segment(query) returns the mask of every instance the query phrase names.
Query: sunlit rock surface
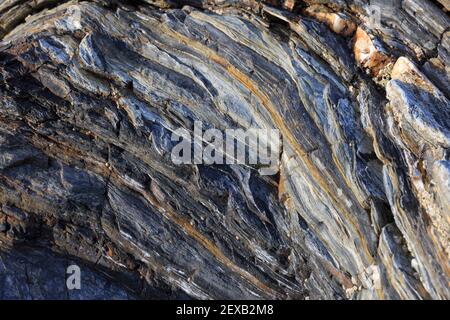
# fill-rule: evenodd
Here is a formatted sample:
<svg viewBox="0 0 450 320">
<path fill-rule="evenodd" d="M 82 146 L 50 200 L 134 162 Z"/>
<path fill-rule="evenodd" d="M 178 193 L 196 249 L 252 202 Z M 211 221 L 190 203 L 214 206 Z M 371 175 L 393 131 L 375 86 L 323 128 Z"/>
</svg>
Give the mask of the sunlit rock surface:
<svg viewBox="0 0 450 320">
<path fill-rule="evenodd" d="M 447 1 L 404 0 L 210 1 L 38 1 L 0 0 L 0 282 L 0 298 L 51 299 L 57 295 L 71 299 L 185 298 L 206 299 L 450 299 L 450 86 L 450 24 Z M 257 166 L 189 164 L 176 166 L 171 160 L 172 132 L 181 127 L 192 132 L 195 120 L 213 129 L 243 128 L 278 129 L 283 143 L 277 175 L 261 175 Z M 68 262 L 79 264 L 86 286 L 79 292 L 68 292 L 62 280 Z M 49 284 L 40 290 L 26 282 L 29 277 L 37 283 Z M 33 267 L 43 259 L 52 268 Z"/>
</svg>

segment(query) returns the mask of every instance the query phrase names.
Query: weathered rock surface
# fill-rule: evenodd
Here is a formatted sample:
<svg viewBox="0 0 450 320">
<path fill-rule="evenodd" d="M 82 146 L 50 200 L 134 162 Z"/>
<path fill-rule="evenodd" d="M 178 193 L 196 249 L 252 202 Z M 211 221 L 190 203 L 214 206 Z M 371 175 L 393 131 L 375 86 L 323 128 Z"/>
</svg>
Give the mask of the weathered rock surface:
<svg viewBox="0 0 450 320">
<path fill-rule="evenodd" d="M 2 289 L 0 293 L 0 299 L 50 299 L 54 300 L 69 299 L 115 299 L 119 300 L 130 299 L 135 299 L 132 295 L 109 279 L 100 271 L 96 271 L 80 263 L 80 261 L 73 260 L 58 256 L 45 249 L 21 248 L 21 250 L 9 250 L 4 247 L 5 252 L 0 252 L 0 284 Z M 80 290 L 68 290 L 66 284 L 66 269 L 73 265 L 78 265 L 83 271 L 83 278 L 82 285 Z"/>
<path fill-rule="evenodd" d="M 392 299 L 450 299 L 450 85 L 450 21 L 447 1 L 400 0 L 212 1 L 120 1 L 0 0 L 0 298 L 87 298 Z M 255 166 L 194 164 L 176 166 L 171 159 L 171 133 L 182 126 L 192 133 L 195 120 L 213 128 L 277 128 L 283 141 L 278 175 L 262 176 Z M 64 285 L 65 265 L 74 260 L 82 267 L 85 290 L 69 293 Z"/>
</svg>

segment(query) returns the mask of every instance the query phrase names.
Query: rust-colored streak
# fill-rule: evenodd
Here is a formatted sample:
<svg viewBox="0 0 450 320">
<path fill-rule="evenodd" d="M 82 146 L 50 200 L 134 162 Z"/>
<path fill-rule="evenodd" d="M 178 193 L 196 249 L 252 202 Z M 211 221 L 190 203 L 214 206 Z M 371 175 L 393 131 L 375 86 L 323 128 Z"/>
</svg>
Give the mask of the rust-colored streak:
<svg viewBox="0 0 450 320">
<path fill-rule="evenodd" d="M 179 226 L 184 232 L 199 243 L 206 249 L 221 263 L 229 269 L 243 278 L 262 291 L 271 295 L 275 298 L 282 298 L 281 294 L 269 287 L 253 275 L 233 263 L 214 243 L 204 236 L 196 229 L 193 227 L 188 219 L 178 215 L 168 203 L 162 203 L 152 194 L 143 189 L 139 188 L 125 180 L 112 169 L 113 176 L 128 187 L 138 192 L 156 209 L 175 225 Z"/>
<path fill-rule="evenodd" d="M 286 140 L 290 143 L 295 152 L 303 161 L 319 185 L 329 196 L 333 201 L 336 207 L 345 215 L 347 220 L 354 228 L 358 234 L 362 243 L 364 252 L 367 258 L 369 263 L 373 263 L 373 258 L 370 252 L 368 244 L 361 231 L 357 222 L 350 212 L 342 205 L 340 200 L 333 191 L 329 189 L 327 181 L 325 179 L 309 157 L 306 150 L 298 143 L 294 135 L 287 127 L 279 113 L 266 94 L 260 90 L 255 82 L 221 56 L 206 46 L 181 34 L 176 32 L 164 25 L 161 26 L 165 33 L 170 34 L 187 46 L 197 50 L 204 55 L 210 60 L 225 68 L 227 72 L 241 83 L 258 98 L 269 113 Z"/>
</svg>

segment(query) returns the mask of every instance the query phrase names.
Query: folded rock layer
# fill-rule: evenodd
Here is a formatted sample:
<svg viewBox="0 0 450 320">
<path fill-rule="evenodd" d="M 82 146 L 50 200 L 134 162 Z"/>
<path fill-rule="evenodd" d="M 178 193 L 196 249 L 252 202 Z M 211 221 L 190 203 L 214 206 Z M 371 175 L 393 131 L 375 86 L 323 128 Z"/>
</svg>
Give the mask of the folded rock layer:
<svg viewBox="0 0 450 320">
<path fill-rule="evenodd" d="M 27 282 L 21 260 L 26 255 L 31 268 L 44 260 L 55 268 L 39 271 L 38 282 L 45 282 L 72 260 L 78 262 L 89 281 L 86 290 L 73 294 L 51 282 L 60 298 L 331 299 L 450 299 L 450 86 L 450 21 L 444 2 L 416 0 L 245 1 L 227 0 L 203 1 L 40 1 L 4 0 L 0 2 L 0 279 L 0 298 L 53 298 L 56 291 L 39 289 Z M 172 161 L 173 132 L 182 127 L 192 134 L 196 121 L 222 132 L 231 128 L 278 129 L 283 142 L 276 175 L 263 175 L 256 165 L 194 163 L 178 165 Z"/>
</svg>

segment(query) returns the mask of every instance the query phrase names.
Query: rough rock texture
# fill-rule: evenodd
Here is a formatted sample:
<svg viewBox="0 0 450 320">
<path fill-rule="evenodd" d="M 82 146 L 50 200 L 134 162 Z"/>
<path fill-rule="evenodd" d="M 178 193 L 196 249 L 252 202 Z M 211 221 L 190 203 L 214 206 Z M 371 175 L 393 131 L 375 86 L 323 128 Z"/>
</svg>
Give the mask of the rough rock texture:
<svg viewBox="0 0 450 320">
<path fill-rule="evenodd" d="M 118 1 L 0 0 L 0 297 L 5 298 L 141 298 L 356 299 L 448 299 L 450 275 L 450 23 L 447 0 L 345 0 L 257 1 L 250 0 Z M 175 165 L 171 160 L 171 132 L 181 126 L 192 132 L 196 119 L 220 131 L 229 128 L 277 128 L 284 142 L 278 175 L 262 176 L 255 167 L 232 165 Z M 68 293 L 64 285 L 64 266 L 71 260 L 79 261 L 86 286 L 79 292 Z"/>
<path fill-rule="evenodd" d="M 101 271 L 97 271 L 90 268 L 77 261 L 58 256 L 44 249 L 21 248 L 21 250 L 9 250 L 6 252 L 0 252 L 0 285 L 2 289 L 0 292 L 0 299 L 50 299 L 54 300 L 67 299 L 135 299 L 127 291 L 114 283 L 103 275 Z M 66 270 L 69 265 L 78 265 L 83 271 L 83 279 L 80 290 L 68 290 L 66 284 Z"/>
</svg>

